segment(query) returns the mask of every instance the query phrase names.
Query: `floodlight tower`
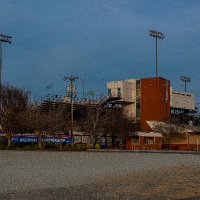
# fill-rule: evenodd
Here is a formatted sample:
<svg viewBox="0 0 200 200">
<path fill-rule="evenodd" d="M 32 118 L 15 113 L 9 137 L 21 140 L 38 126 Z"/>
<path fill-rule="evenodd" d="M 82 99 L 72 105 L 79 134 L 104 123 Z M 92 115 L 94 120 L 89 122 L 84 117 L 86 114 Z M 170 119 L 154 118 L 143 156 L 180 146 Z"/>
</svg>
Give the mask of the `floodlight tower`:
<svg viewBox="0 0 200 200">
<path fill-rule="evenodd" d="M 78 77 L 79 76 L 65 76 L 64 79 L 64 81 L 69 80 L 70 82 L 69 92 L 70 96 L 71 104 L 71 131 L 72 145 L 74 144 L 73 129 L 74 124 L 73 109 L 73 102 L 75 91 L 75 83 L 74 83 L 76 79 L 77 81 Z"/>
<path fill-rule="evenodd" d="M 185 92 L 187 91 L 187 83 L 191 82 L 191 81 L 190 77 L 184 76 L 180 76 L 179 79 L 184 82 Z"/>
<path fill-rule="evenodd" d="M 180 76 L 179 79 L 184 82 L 185 91 L 184 89 L 185 93 L 187 90 L 187 83 L 191 82 L 191 81 L 190 77 L 184 76 Z M 185 106 L 183 109 L 183 124 L 185 121 Z"/>
<path fill-rule="evenodd" d="M 164 33 L 156 31 L 152 29 L 147 31 L 150 33 L 148 34 L 152 37 L 155 37 L 156 39 L 156 78 L 158 75 L 158 57 L 157 59 L 158 55 L 157 40 L 158 39 L 164 39 L 165 36 Z"/>
<path fill-rule="evenodd" d="M 0 34 L 0 89 L 1 91 L 2 81 L 2 42 L 9 43 L 11 43 L 11 39 L 12 37 L 11 36 L 7 36 L 2 34 Z"/>
</svg>

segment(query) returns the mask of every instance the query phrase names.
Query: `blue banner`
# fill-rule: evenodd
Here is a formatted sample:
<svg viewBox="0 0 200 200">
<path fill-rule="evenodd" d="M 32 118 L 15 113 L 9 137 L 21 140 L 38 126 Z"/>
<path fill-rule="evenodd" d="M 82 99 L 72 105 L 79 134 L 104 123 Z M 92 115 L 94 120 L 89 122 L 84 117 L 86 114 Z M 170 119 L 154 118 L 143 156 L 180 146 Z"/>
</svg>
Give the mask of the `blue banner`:
<svg viewBox="0 0 200 200">
<path fill-rule="evenodd" d="M 13 136 L 12 137 L 11 142 L 15 144 L 37 143 L 38 141 L 38 136 L 36 135 L 25 135 L 27 136 L 19 135 L 15 135 Z M 72 142 L 72 138 L 68 136 L 62 136 L 62 138 L 59 137 L 61 136 L 54 135 L 56 136 L 52 135 L 50 136 L 46 136 L 42 137 L 42 141 L 46 143 L 49 142 L 54 144 L 58 144 L 60 143 L 60 139 L 63 144 L 71 144 Z"/>
<path fill-rule="evenodd" d="M 43 138 L 44 143 L 45 142 L 50 142 L 55 144 L 59 144 L 60 142 L 60 138 L 56 137 L 47 137 L 49 136 Z M 61 142 L 65 144 L 69 144 L 72 143 L 72 139 L 68 137 L 66 138 L 61 138 Z"/>
<path fill-rule="evenodd" d="M 33 142 L 37 143 L 38 141 L 38 137 L 36 136 L 12 136 L 11 142 L 15 144 L 19 144 L 30 143 L 35 143 Z"/>
</svg>

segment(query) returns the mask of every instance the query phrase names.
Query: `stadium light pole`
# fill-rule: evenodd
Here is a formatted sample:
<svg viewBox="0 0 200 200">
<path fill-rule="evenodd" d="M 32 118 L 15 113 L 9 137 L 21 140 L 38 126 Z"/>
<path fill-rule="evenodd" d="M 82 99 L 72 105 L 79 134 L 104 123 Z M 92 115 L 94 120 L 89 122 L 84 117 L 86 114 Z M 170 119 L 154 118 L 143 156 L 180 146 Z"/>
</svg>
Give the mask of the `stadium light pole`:
<svg viewBox="0 0 200 200">
<path fill-rule="evenodd" d="M 191 81 L 190 77 L 184 76 L 180 76 L 179 79 L 184 82 L 184 86 L 185 90 L 184 90 L 186 93 L 187 89 L 187 83 L 191 82 Z"/>
<path fill-rule="evenodd" d="M 179 79 L 184 82 L 184 91 L 187 92 L 187 83 L 191 82 L 191 81 L 190 77 L 184 76 L 180 76 Z M 183 124 L 185 121 L 185 107 L 184 105 L 183 112 Z M 188 139 L 188 141 L 189 141 L 189 140 Z"/>
<path fill-rule="evenodd" d="M 11 43 L 11 39 L 12 37 L 11 36 L 7 36 L 2 34 L 0 34 L 0 101 L 1 99 L 1 95 L 2 81 L 2 42 L 9 43 Z"/>
<path fill-rule="evenodd" d="M 156 38 L 156 78 L 158 75 L 158 53 L 157 42 L 158 44 L 157 40 L 160 39 L 164 39 L 165 36 L 164 33 L 156 31 L 152 29 L 150 30 L 148 30 L 150 36 Z"/>
<path fill-rule="evenodd" d="M 11 39 L 12 37 L 11 36 L 7 36 L 2 34 L 0 34 L 0 88 L 2 84 L 2 42 L 9 43 L 11 43 Z"/>
</svg>

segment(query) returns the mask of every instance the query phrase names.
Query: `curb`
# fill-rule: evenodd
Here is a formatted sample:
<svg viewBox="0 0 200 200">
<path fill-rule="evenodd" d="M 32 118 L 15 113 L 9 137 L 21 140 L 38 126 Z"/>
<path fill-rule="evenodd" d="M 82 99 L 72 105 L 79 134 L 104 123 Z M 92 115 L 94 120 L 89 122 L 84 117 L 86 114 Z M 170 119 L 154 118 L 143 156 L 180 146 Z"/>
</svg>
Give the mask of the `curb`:
<svg viewBox="0 0 200 200">
<path fill-rule="evenodd" d="M 111 150 L 95 149 L 87 149 L 87 152 L 92 152 L 107 153 L 157 153 L 172 154 L 193 154 L 200 155 L 200 151 L 196 152 L 198 151 L 179 151 L 167 150 L 163 151 L 157 150 L 114 150 L 116 149 Z"/>
</svg>

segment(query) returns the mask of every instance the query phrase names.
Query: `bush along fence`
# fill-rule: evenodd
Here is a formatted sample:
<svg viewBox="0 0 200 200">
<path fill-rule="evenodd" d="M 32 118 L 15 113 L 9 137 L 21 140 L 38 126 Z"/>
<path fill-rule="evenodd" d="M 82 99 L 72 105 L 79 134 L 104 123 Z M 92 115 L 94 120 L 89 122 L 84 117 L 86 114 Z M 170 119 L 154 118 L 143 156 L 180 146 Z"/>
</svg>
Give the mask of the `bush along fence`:
<svg viewBox="0 0 200 200">
<path fill-rule="evenodd" d="M 8 136 L 2 135 L 0 141 L 0 149 L 3 150 L 16 149 L 16 150 L 20 149 L 27 150 L 40 150 L 38 149 L 47 150 L 63 150 L 68 151 L 72 150 L 77 151 L 82 151 L 87 150 L 87 144 L 81 143 L 77 143 L 73 145 L 72 144 L 72 138 L 69 136 L 60 134 L 58 135 L 47 135 L 43 134 L 39 135 L 31 134 L 13 134 L 9 135 L 10 138 L 8 139 Z M 9 139 L 10 139 L 10 142 L 8 142 Z"/>
</svg>

